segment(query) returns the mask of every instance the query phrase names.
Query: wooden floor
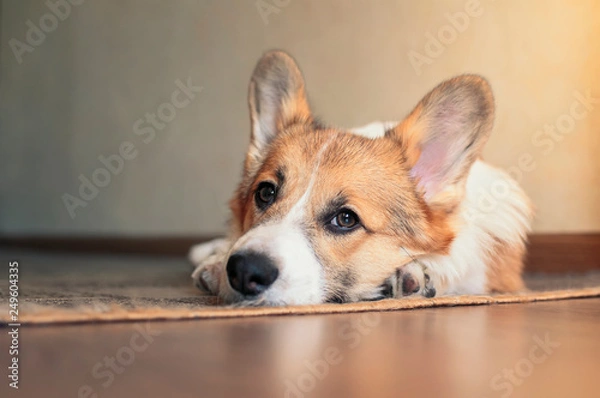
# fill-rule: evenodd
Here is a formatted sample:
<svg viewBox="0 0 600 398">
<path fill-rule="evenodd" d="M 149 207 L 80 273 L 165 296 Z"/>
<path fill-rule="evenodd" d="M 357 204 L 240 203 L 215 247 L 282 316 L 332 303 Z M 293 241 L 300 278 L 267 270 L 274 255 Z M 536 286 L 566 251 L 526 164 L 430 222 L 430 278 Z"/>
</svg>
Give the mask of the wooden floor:
<svg viewBox="0 0 600 398">
<path fill-rule="evenodd" d="M 6 380 L 0 388 L 1 396 L 38 397 L 74 397 L 81 396 L 118 397 L 429 397 L 600 397 L 600 299 L 578 300 L 525 304 L 427 309 L 387 313 L 255 318 L 197 321 L 80 325 L 21 328 L 21 379 L 19 392 L 5 394 Z M 2 348 L 8 343 L 6 333 L 2 333 Z M 6 358 L 4 347 L 0 358 Z"/>
</svg>

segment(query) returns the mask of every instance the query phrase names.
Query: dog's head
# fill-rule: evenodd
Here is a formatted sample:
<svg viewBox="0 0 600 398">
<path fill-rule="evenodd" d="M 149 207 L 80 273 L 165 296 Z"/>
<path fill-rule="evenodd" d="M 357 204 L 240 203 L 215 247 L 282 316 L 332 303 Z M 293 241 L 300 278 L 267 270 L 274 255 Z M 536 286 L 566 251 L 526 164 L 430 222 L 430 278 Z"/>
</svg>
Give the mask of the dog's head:
<svg viewBox="0 0 600 398">
<path fill-rule="evenodd" d="M 412 257 L 432 253 L 447 253 L 457 228 L 454 216 L 464 196 L 465 179 L 471 166 L 480 153 L 490 133 L 494 110 L 492 94 L 486 80 L 474 75 L 460 76 L 442 83 L 425 96 L 405 120 L 379 138 L 371 139 L 338 129 L 321 126 L 313 117 L 307 101 L 303 77 L 293 59 L 285 53 L 275 51 L 265 54 L 256 67 L 249 85 L 249 103 L 252 133 L 241 182 L 231 203 L 233 216 L 234 242 L 227 259 L 226 278 L 222 278 L 220 292 L 226 300 L 270 305 L 352 301 L 380 298 L 382 283 L 398 268 L 410 262 Z"/>
</svg>

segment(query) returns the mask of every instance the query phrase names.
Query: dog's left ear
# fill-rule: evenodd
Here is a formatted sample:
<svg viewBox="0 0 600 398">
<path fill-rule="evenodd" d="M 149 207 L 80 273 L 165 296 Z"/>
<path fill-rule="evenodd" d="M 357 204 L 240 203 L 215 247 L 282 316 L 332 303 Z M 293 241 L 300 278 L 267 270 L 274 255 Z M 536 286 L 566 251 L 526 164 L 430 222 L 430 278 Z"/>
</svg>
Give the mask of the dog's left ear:
<svg viewBox="0 0 600 398">
<path fill-rule="evenodd" d="M 404 121 L 394 128 L 386 132 L 386 136 L 400 141 L 405 150 L 405 154 L 411 173 L 429 206 L 447 213 L 452 212 L 460 202 L 464 194 L 464 186 L 470 169 L 475 160 L 479 157 L 492 129 L 494 113 L 494 100 L 489 84 L 482 77 L 474 75 L 463 75 L 443 82 L 426 95 Z"/>
<path fill-rule="evenodd" d="M 312 118 L 305 92 L 304 79 L 296 63 L 292 57 L 281 51 L 270 51 L 263 55 L 256 66 L 250 81 L 248 99 L 250 111 L 252 133 L 251 140 L 251 149 L 261 152 L 273 139 L 281 131 L 293 124 L 302 123 L 310 123 Z"/>
</svg>

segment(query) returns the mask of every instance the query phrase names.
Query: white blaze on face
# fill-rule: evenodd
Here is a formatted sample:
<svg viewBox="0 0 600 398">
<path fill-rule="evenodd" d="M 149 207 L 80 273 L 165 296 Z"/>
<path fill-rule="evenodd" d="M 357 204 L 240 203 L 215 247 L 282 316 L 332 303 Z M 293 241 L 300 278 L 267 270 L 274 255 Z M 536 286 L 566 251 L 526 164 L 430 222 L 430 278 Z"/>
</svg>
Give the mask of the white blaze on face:
<svg viewBox="0 0 600 398">
<path fill-rule="evenodd" d="M 301 218 L 287 218 L 283 221 L 262 225 L 250 231 L 234 244 L 232 253 L 250 251 L 265 254 L 274 261 L 279 271 L 279 276 L 271 286 L 261 295 L 261 299 L 274 304 L 299 304 L 320 303 L 323 299 L 323 286 L 324 282 L 322 268 L 314 253 L 306 236 L 301 227 Z"/>
<path fill-rule="evenodd" d="M 315 304 L 324 302 L 324 275 L 322 267 L 313 250 L 303 227 L 306 210 L 323 153 L 331 141 L 331 138 L 320 150 L 306 191 L 283 218 L 257 226 L 246 233 L 233 245 L 230 254 L 241 252 L 250 251 L 266 255 L 274 261 L 279 271 L 279 276 L 275 281 L 265 292 L 260 295 L 260 299 L 273 304 Z M 225 277 L 220 290 L 233 291 Z"/>
</svg>

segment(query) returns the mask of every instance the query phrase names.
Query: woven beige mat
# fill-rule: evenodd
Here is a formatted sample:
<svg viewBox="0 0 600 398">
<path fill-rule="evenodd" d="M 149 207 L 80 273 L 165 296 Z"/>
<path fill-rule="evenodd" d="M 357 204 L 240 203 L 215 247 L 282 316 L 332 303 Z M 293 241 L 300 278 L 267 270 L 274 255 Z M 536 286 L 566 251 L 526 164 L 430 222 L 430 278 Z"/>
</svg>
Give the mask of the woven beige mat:
<svg viewBox="0 0 600 398">
<path fill-rule="evenodd" d="M 191 269 L 184 259 L 122 256 L 76 255 L 41 254 L 29 252 L 5 251 L 0 253 L 4 262 L 19 261 L 19 312 L 18 321 L 22 324 L 46 324 L 61 323 L 218 318 L 270 315 L 289 315 L 383 311 L 450 306 L 519 303 L 600 296 L 600 270 L 583 274 L 536 274 L 526 275 L 528 291 L 520 294 L 484 296 L 452 296 L 431 298 L 391 299 L 373 302 L 280 307 L 243 308 L 220 305 L 215 297 L 203 296 L 193 287 L 189 276 Z M 0 313 L 0 323 L 9 323 L 8 300 L 8 271 L 5 267 L 4 275 L 0 275 L 0 303 L 4 309 Z"/>
</svg>

